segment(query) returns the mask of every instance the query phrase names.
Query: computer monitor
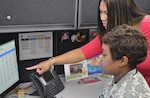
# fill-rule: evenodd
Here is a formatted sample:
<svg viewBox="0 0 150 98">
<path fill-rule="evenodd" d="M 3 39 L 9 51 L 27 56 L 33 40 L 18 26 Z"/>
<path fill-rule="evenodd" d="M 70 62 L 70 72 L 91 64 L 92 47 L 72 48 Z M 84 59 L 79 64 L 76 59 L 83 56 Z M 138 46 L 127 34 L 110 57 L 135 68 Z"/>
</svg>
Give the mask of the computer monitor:
<svg viewBox="0 0 150 98">
<path fill-rule="evenodd" d="M 13 89 L 19 84 L 19 73 L 18 68 L 17 57 L 16 53 L 15 40 L 11 40 L 3 43 L 0 43 L 0 98 L 4 98 L 5 95 Z"/>
</svg>

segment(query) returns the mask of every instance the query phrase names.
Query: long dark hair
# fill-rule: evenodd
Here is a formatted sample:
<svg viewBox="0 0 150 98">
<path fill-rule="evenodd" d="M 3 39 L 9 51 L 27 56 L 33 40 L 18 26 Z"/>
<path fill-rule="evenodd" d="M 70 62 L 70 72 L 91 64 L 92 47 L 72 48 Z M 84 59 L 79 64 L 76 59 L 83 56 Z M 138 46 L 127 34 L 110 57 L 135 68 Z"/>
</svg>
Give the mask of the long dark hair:
<svg viewBox="0 0 150 98">
<path fill-rule="evenodd" d="M 108 14 L 107 29 L 105 29 L 100 18 L 100 10 L 98 6 L 98 30 L 100 37 L 103 37 L 104 34 L 112 29 L 113 27 L 118 26 L 122 24 L 127 24 L 132 26 L 139 23 L 143 18 L 146 14 L 139 9 L 136 5 L 133 0 L 103 0 L 106 3 L 107 7 Z M 100 6 L 100 3 L 102 0 L 100 0 L 99 3 Z"/>
</svg>

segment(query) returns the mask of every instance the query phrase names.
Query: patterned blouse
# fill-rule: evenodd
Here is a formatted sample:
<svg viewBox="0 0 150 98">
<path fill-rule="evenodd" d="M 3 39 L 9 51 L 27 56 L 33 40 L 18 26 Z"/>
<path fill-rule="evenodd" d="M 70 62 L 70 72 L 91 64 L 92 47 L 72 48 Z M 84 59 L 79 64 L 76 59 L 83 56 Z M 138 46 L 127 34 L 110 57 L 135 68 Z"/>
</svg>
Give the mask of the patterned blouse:
<svg viewBox="0 0 150 98">
<path fill-rule="evenodd" d="M 130 71 L 123 77 L 121 79 L 118 83 L 114 84 L 113 81 L 113 77 L 110 81 L 110 82 L 107 83 L 104 88 L 100 93 L 100 97 L 98 98 L 150 98 L 150 89 L 147 83 L 142 75 L 135 69 L 134 69 Z"/>
</svg>

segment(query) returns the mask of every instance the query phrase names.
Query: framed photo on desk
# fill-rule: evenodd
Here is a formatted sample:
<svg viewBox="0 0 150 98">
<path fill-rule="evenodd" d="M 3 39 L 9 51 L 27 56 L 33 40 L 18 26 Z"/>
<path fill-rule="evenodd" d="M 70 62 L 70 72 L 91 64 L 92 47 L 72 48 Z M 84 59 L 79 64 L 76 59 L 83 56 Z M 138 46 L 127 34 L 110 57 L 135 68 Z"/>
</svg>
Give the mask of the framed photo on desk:
<svg viewBox="0 0 150 98">
<path fill-rule="evenodd" d="M 84 60 L 83 61 L 71 64 L 64 64 L 65 77 L 66 81 L 74 80 L 79 79 L 80 79 L 88 77 L 87 62 L 88 61 Z"/>
</svg>

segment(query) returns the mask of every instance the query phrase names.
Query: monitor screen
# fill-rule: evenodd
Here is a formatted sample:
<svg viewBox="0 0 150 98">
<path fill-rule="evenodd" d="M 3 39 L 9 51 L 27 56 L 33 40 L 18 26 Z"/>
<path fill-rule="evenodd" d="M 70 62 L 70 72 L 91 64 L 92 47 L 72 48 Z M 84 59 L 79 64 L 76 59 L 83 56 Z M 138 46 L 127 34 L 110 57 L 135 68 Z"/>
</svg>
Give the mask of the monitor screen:
<svg viewBox="0 0 150 98">
<path fill-rule="evenodd" d="M 0 90 L 0 98 L 6 94 L 14 88 L 19 84 L 19 73 L 18 68 L 17 57 L 16 53 L 15 40 L 10 40 L 12 41 L 8 41 L 2 44 L 0 44 L 0 85 L 1 83 Z"/>
</svg>

